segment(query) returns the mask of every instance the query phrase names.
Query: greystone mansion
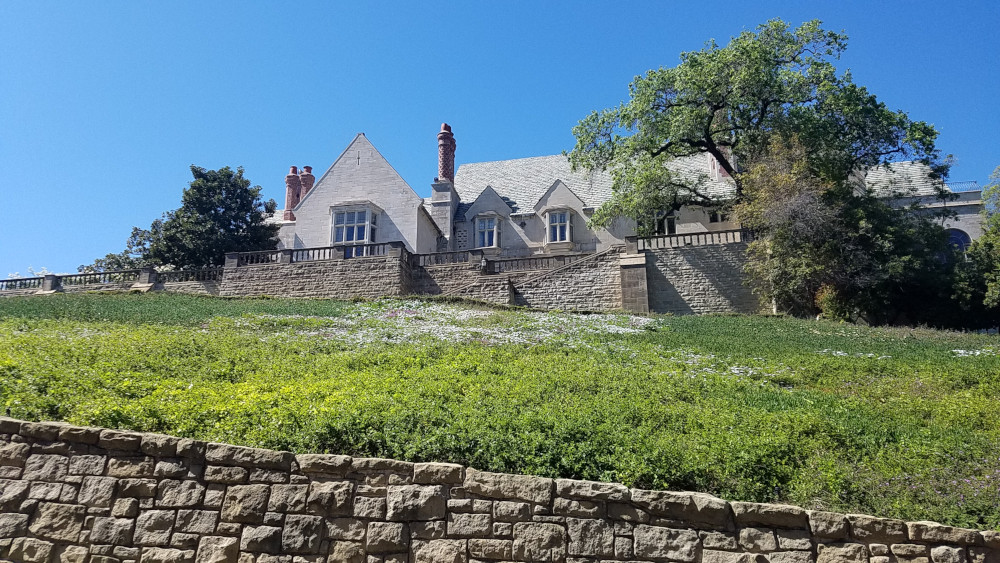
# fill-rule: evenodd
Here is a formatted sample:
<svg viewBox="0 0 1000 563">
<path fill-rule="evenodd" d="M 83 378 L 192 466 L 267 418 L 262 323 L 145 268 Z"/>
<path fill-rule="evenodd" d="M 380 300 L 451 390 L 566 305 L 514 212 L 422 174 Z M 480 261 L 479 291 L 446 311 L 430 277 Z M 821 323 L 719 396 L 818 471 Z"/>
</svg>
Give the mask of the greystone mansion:
<svg viewBox="0 0 1000 563">
<path fill-rule="evenodd" d="M 363 133 L 356 136 L 318 180 L 309 166 L 292 167 L 285 179 L 285 208 L 269 219 L 280 226 L 276 251 L 228 253 L 224 267 L 195 271 L 163 271 L 144 270 L 0 280 L 0 296 L 113 289 L 160 290 L 230 296 L 320 297 L 339 298 L 415 295 L 448 295 L 544 309 L 607 310 L 685 314 L 761 311 L 761 303 L 743 283 L 743 265 L 749 234 L 719 209 L 692 205 L 654 218 L 657 235 L 637 238 L 635 221 L 618 217 L 608 228 L 590 228 L 588 218 L 613 195 L 609 173 L 573 170 L 566 156 L 557 155 L 455 165 L 456 141 L 450 126 L 444 123 L 438 133 L 438 168 L 429 199 L 421 197 L 402 178 Z M 953 202 L 932 199 L 938 185 L 920 164 L 906 162 L 868 171 L 864 182 L 877 193 L 895 194 L 902 205 L 917 201 L 929 208 L 945 206 L 952 212 L 945 225 L 954 243 L 964 247 L 981 235 L 979 186 L 972 182 L 945 185 L 955 193 Z M 711 155 L 703 154 L 674 160 L 674 172 L 699 181 L 711 195 L 723 200 L 735 189 L 731 179 Z"/>
</svg>

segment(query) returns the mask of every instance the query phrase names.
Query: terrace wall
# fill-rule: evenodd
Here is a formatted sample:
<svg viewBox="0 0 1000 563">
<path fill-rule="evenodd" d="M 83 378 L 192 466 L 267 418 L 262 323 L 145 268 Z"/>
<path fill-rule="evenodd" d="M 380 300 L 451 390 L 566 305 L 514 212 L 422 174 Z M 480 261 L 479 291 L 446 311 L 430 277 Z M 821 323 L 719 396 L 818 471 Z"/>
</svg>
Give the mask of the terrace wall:
<svg viewBox="0 0 1000 563">
<path fill-rule="evenodd" d="M 650 311 L 658 313 L 685 314 L 729 313 L 757 313 L 761 311 L 760 301 L 744 283 L 744 268 L 747 242 L 696 246 L 684 246 L 646 250 L 646 278 Z"/>
<path fill-rule="evenodd" d="M 405 262 L 397 255 L 328 260 L 287 264 L 265 264 L 226 268 L 220 286 L 219 294 L 223 296 L 246 297 L 265 295 L 277 297 L 362 298 L 403 295 L 409 275 Z"/>
<path fill-rule="evenodd" d="M 464 563 L 509 561 L 563 563 L 630 562 L 733 563 L 993 563 L 1000 560 L 1000 532 L 959 529 L 937 524 L 808 511 L 792 506 L 724 501 L 706 494 L 632 489 L 616 484 L 491 473 L 456 465 L 270 451 L 156 435 L 24 421 L 0 417 L 0 559 L 22 562 L 167 563 Z"/>
<path fill-rule="evenodd" d="M 639 313 L 703 314 L 707 313 L 758 312 L 761 306 L 742 281 L 748 232 L 721 231 L 688 235 L 673 235 L 627 240 L 627 252 L 618 247 L 590 255 L 538 255 L 519 258 L 501 258 L 479 250 L 418 255 L 409 254 L 400 242 L 365 245 L 363 256 L 344 258 L 362 247 L 332 247 L 228 254 L 225 267 L 193 271 L 154 272 L 150 269 L 46 277 L 42 286 L 39 278 L 0 281 L 0 296 L 26 295 L 56 291 L 70 292 L 147 290 L 239 297 L 373 298 L 406 295 L 450 295 L 533 308 L 594 311 L 623 309 Z"/>
</svg>

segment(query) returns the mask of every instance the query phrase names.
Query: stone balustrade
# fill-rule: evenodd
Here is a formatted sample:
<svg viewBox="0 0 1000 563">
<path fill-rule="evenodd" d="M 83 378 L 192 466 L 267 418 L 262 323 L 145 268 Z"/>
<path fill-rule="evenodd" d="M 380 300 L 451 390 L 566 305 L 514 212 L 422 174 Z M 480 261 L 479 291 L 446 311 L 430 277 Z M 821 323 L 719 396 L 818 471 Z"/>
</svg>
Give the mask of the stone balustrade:
<svg viewBox="0 0 1000 563">
<path fill-rule="evenodd" d="M 994 563 L 1000 560 L 1000 532 L 960 529 L 937 524 L 808 511 L 794 506 L 733 502 L 698 493 L 639 490 L 617 484 L 492 473 L 447 463 L 412 463 L 394 460 L 272 451 L 149 434 L 0 418 L 0 560 L 39 563 L 476 563 L 499 562 L 598 563 L 622 562 L 739 563 Z"/>
</svg>

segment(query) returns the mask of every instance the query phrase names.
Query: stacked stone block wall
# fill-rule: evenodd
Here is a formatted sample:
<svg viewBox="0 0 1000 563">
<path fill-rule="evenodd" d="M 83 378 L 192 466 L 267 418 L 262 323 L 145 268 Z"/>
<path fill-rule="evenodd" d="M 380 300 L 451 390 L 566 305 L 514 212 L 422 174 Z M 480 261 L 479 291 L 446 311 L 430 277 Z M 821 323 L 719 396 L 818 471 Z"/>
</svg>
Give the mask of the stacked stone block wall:
<svg viewBox="0 0 1000 563">
<path fill-rule="evenodd" d="M 621 274 L 619 252 L 612 251 L 591 256 L 562 268 L 514 283 L 514 304 L 541 309 L 552 309 L 594 311 L 621 309 L 622 304 Z"/>
<path fill-rule="evenodd" d="M 156 289 L 172 293 L 190 294 L 197 295 L 211 295 L 218 296 L 220 293 L 220 281 L 187 281 L 185 282 L 166 282 L 157 284 Z"/>
<path fill-rule="evenodd" d="M 93 292 L 116 291 L 128 291 L 134 285 L 135 281 L 127 281 L 125 282 L 99 283 L 62 285 L 60 291 L 64 293 L 80 293 Z"/>
<path fill-rule="evenodd" d="M 407 270 L 406 261 L 397 256 L 370 257 L 286 264 L 273 264 L 227 268 L 224 273 L 219 292 L 223 296 L 246 297 L 264 295 L 279 297 L 353 298 L 357 297 L 372 298 L 405 294 Z"/>
<path fill-rule="evenodd" d="M 758 313 L 761 309 L 760 302 L 744 282 L 743 268 L 745 264 L 746 243 L 730 243 L 721 245 L 687 246 L 646 251 L 646 272 L 650 311 L 658 313 L 685 314 L 730 313 Z"/>
<path fill-rule="evenodd" d="M 803 510 L 793 506 L 725 501 L 705 494 L 630 489 L 618 484 L 492 473 L 445 463 L 412 463 L 393 460 L 271 451 L 155 435 L 0 418 L 0 560 L 39 563 L 479 563 L 496 562 L 599 563 L 622 562 L 679 563 L 995 563 L 1000 560 L 1000 532 L 959 529 L 928 522 L 913 522 Z"/>
<path fill-rule="evenodd" d="M 481 277 L 479 263 L 466 262 L 454 264 L 427 266 L 411 266 L 411 282 L 409 288 L 410 292 L 422 295 L 438 295 L 453 292 L 463 287 L 476 283 Z"/>
</svg>

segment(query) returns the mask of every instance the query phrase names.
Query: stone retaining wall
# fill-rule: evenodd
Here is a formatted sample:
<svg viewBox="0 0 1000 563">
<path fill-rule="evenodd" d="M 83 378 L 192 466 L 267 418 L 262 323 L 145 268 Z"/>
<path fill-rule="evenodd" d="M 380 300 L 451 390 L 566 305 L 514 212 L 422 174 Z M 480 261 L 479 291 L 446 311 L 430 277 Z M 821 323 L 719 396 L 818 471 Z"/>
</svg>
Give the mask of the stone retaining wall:
<svg viewBox="0 0 1000 563">
<path fill-rule="evenodd" d="M 380 256 L 286 264 L 272 264 L 226 268 L 220 286 L 219 294 L 223 296 L 250 297 L 265 295 L 276 297 L 306 297 L 350 299 L 355 297 L 374 298 L 404 294 L 408 274 L 405 262 L 398 256 Z"/>
<path fill-rule="evenodd" d="M 514 284 L 514 304 L 540 309 L 554 309 L 592 311 L 614 310 L 622 307 L 620 255 L 617 251 L 593 256 L 557 270 L 524 280 Z"/>
<path fill-rule="evenodd" d="M 677 247 L 645 251 L 649 310 L 658 313 L 685 314 L 727 313 L 761 313 L 760 301 L 744 283 L 743 272 L 747 243 L 731 243 L 715 245 Z"/>
<path fill-rule="evenodd" d="M 211 295 L 218 296 L 220 293 L 220 281 L 187 281 L 185 282 L 165 282 L 157 284 L 155 289 L 173 293 L 191 294 L 200 295 Z"/>
<path fill-rule="evenodd" d="M 411 266 L 411 281 L 408 288 L 411 293 L 424 295 L 437 295 L 452 292 L 460 288 L 476 283 L 481 276 L 479 263 L 458 263 L 456 264 L 425 266 Z"/>
<path fill-rule="evenodd" d="M 704 563 L 996 563 L 1000 558 L 1000 532 L 958 529 L 927 522 L 910 522 L 803 510 L 792 506 L 729 502 L 705 494 L 639 490 L 614 484 L 491 473 L 446 463 L 417 463 L 336 455 L 301 455 L 147 434 L 0 418 L 0 559 L 20 562 L 65 563 L 465 563 L 496 562 L 601 563 L 614 561 Z"/>
</svg>

